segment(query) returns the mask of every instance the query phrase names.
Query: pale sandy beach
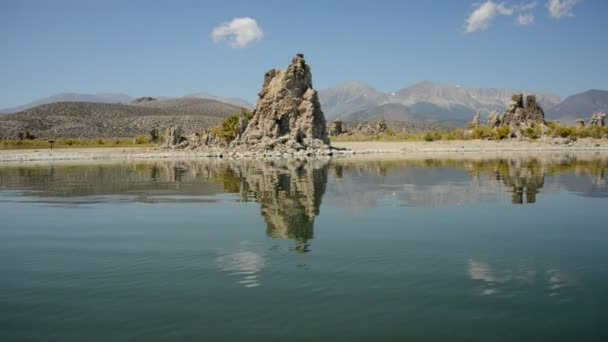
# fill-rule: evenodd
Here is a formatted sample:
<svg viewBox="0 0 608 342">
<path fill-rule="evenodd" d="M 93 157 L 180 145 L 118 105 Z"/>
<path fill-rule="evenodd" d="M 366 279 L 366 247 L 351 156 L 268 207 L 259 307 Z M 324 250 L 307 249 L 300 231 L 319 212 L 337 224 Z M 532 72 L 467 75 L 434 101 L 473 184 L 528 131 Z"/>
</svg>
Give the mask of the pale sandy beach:
<svg viewBox="0 0 608 342">
<path fill-rule="evenodd" d="M 349 150 L 351 152 L 341 155 L 381 155 L 436 154 L 447 155 L 452 154 L 471 153 L 498 154 L 520 152 L 596 152 L 608 155 L 608 140 L 586 139 L 581 139 L 577 141 L 566 143 L 560 140 L 538 141 L 484 141 L 480 140 L 424 142 L 418 141 L 390 142 L 338 142 L 331 144 L 336 148 Z M 167 150 L 156 148 L 71 148 L 69 149 L 54 149 L 6 150 L 0 151 L 0 163 L 7 163 L 37 161 L 133 160 L 156 159 L 189 159 L 208 158 L 207 152 L 202 151 Z"/>
</svg>

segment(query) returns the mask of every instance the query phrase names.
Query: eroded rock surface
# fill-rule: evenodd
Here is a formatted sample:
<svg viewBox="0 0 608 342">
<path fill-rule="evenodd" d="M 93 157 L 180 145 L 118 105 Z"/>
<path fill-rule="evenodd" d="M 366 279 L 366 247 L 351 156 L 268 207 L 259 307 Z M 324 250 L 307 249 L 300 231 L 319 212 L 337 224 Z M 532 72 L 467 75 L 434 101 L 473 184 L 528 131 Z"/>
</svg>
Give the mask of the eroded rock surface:
<svg viewBox="0 0 608 342">
<path fill-rule="evenodd" d="M 246 128 L 230 146 L 246 146 L 255 150 L 279 150 L 283 149 L 298 150 L 306 149 L 319 150 L 330 150 L 325 118 L 320 105 L 317 93 L 313 88 L 310 68 L 306 63 L 302 54 L 298 54 L 293 59 L 290 65 L 283 71 L 272 69 L 265 74 L 263 86 L 259 94 L 259 99 L 253 112 L 253 116 Z"/>
<path fill-rule="evenodd" d="M 508 125 L 517 125 L 524 124 L 528 125 L 539 124 L 546 124 L 544 118 L 544 111 L 537 103 L 535 95 L 528 95 L 526 98 L 526 104 L 524 108 L 524 98 L 523 94 L 516 94 L 512 96 L 512 100 L 501 118 L 501 124 Z"/>
<path fill-rule="evenodd" d="M 341 134 L 345 133 L 345 129 L 343 123 L 344 122 L 340 120 L 336 120 L 332 122 L 329 128 L 329 131 L 330 135 L 335 136 L 341 135 Z"/>
<path fill-rule="evenodd" d="M 605 120 L 606 114 L 602 112 L 598 112 L 593 115 L 589 123 L 590 126 L 595 126 L 604 127 L 605 125 L 604 118 Z"/>
<path fill-rule="evenodd" d="M 581 129 L 585 127 L 585 121 L 582 119 L 578 119 L 574 122 L 576 122 L 576 127 L 577 129 Z"/>
<path fill-rule="evenodd" d="M 481 111 L 477 111 L 476 115 L 474 116 L 472 120 L 469 124 L 469 127 L 472 128 L 478 128 L 480 124 L 480 119 Z"/>
<path fill-rule="evenodd" d="M 492 128 L 496 128 L 496 127 L 500 126 L 500 116 L 496 111 L 492 111 L 489 115 L 488 120 L 488 126 Z"/>
<path fill-rule="evenodd" d="M 183 141 L 184 140 L 182 136 L 182 130 L 180 126 L 175 126 L 168 128 L 166 131 L 165 137 L 165 141 L 163 147 L 168 148 L 178 148 Z"/>
</svg>

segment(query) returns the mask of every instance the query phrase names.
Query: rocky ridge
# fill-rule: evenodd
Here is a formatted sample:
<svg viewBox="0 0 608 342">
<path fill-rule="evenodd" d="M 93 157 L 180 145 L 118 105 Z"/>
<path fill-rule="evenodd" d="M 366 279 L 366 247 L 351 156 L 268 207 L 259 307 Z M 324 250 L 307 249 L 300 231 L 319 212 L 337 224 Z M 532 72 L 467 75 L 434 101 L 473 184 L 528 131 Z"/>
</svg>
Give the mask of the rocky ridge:
<svg viewBox="0 0 608 342">
<path fill-rule="evenodd" d="M 153 129 L 178 125 L 198 132 L 218 124 L 225 118 L 241 110 L 243 108 L 213 100 L 199 99 L 162 100 L 123 104 L 83 102 L 59 102 L 42 105 L 17 113 L 0 115 L 0 139 L 17 139 L 20 132 L 28 132 L 41 139 L 80 138 L 108 138 L 121 137 L 130 138 L 140 135 L 147 135 Z"/>
</svg>

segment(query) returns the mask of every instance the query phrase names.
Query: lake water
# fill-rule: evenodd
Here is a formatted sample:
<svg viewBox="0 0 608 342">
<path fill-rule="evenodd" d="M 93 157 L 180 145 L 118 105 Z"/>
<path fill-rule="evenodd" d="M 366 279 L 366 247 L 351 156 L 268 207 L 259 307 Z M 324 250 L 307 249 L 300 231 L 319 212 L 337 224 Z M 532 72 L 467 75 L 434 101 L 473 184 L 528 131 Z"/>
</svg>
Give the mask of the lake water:
<svg viewBox="0 0 608 342">
<path fill-rule="evenodd" d="M 375 159 L 296 162 L 228 161 L 169 161 L 52 165 L 0 165 L 0 341 L 404 341 L 608 341 L 608 159 L 597 156 L 544 155 L 486 159 L 479 155 L 450 158 Z"/>
</svg>

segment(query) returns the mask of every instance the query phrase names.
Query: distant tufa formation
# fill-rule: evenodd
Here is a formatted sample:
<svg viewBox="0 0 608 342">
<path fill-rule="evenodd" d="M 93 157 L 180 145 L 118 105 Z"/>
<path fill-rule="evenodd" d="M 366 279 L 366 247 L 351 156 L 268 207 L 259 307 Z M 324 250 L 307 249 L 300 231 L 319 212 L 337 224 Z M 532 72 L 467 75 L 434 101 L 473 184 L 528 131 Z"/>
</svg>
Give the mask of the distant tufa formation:
<svg viewBox="0 0 608 342">
<path fill-rule="evenodd" d="M 338 119 L 330 123 L 328 128 L 330 135 L 334 136 L 345 135 L 356 135 L 375 136 L 384 133 L 388 128 L 386 121 L 383 118 L 375 122 L 368 122 L 364 123 L 360 122 L 356 123 L 351 123 L 348 128 L 343 121 Z"/>
<path fill-rule="evenodd" d="M 523 94 L 514 94 L 512 99 L 505 112 L 499 117 L 494 118 L 491 127 L 497 127 L 501 125 L 517 126 L 520 125 L 532 126 L 537 125 L 546 125 L 544 118 L 544 111 L 537 103 L 535 95 L 527 95 L 524 108 L 524 98 Z"/>
<path fill-rule="evenodd" d="M 522 137 L 522 130 L 528 128 L 539 127 L 543 130 L 546 129 L 545 115 L 543 109 L 538 105 L 535 95 L 528 95 L 525 99 L 525 107 L 524 104 L 524 94 L 514 94 L 504 113 L 500 114 L 494 111 L 490 113 L 487 123 L 490 128 L 497 128 L 502 126 L 506 126 L 510 127 L 510 138 L 517 138 Z M 475 116 L 469 125 L 471 129 L 479 127 L 480 112 L 477 112 Z"/>
<path fill-rule="evenodd" d="M 235 138 L 230 141 L 221 139 L 211 132 L 206 132 L 201 136 L 193 134 L 185 141 L 174 136 L 180 130 L 172 127 L 167 133 L 165 148 L 183 148 L 194 149 L 225 148 L 237 153 L 242 152 L 296 153 L 305 154 L 318 154 L 327 155 L 332 153 L 327 130 L 325 118 L 321 108 L 317 93 L 312 86 L 312 77 L 310 68 L 306 63 L 302 54 L 297 54 L 286 70 L 272 69 L 265 74 L 263 86 L 259 94 L 259 99 L 250 119 L 241 115 L 236 126 Z"/>
<path fill-rule="evenodd" d="M 605 120 L 606 114 L 602 112 L 598 112 L 598 113 L 593 114 L 589 122 L 589 126 L 595 126 L 604 127 L 605 125 L 604 118 Z M 581 128 L 585 127 L 585 121 L 582 119 L 577 119 L 576 121 L 578 129 L 579 128 Z"/>
</svg>

